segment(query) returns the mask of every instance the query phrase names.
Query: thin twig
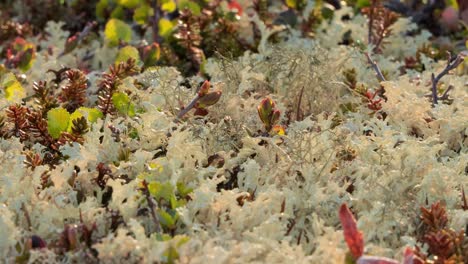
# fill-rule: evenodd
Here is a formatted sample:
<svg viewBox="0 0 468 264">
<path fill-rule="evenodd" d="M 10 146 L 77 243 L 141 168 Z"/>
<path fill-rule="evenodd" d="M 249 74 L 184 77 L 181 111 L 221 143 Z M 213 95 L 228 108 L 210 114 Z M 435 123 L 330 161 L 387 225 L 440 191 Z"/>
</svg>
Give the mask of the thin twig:
<svg viewBox="0 0 468 264">
<path fill-rule="evenodd" d="M 93 28 L 97 25 L 97 23 L 96 21 L 92 21 L 87 23 L 83 30 L 75 35 L 73 36 L 77 36 L 76 43 L 77 43 L 76 45 L 80 44 L 90 33 Z M 65 47 L 65 50 L 61 52 L 58 56 L 59 58 L 68 53 L 72 51 L 71 50 L 67 51 L 67 47 Z M 74 49 L 73 47 L 72 50 Z"/>
<path fill-rule="evenodd" d="M 83 30 L 79 33 L 78 38 L 78 42 L 81 42 L 91 31 L 97 24 L 96 20 L 91 22 L 88 22 Z"/>
<path fill-rule="evenodd" d="M 148 206 L 150 210 L 153 221 L 155 225 L 156 231 L 158 233 L 160 233 L 162 229 L 160 223 L 160 222 L 156 215 L 155 210 L 155 209 L 157 206 L 154 202 L 150 194 L 148 187 L 148 184 L 145 180 L 142 182 L 143 188 L 142 190 L 144 194 L 148 204 Z"/>
<path fill-rule="evenodd" d="M 264 136 L 260 136 L 262 137 L 256 137 L 258 138 L 268 142 L 269 144 L 281 153 L 284 155 L 281 157 L 285 157 L 288 161 L 290 163 L 294 162 L 293 161 L 290 156 L 289 156 L 285 150 L 280 147 L 274 142 L 272 138 Z"/>
<path fill-rule="evenodd" d="M 463 53 L 459 53 L 454 59 L 451 55 L 450 52 L 447 52 L 448 58 L 447 64 L 445 68 L 436 76 L 432 72 L 431 79 L 432 85 L 431 89 L 432 93 L 432 105 L 438 104 L 438 100 L 441 99 L 448 97 L 447 94 L 450 89 L 451 91 L 450 86 L 440 98 L 438 95 L 437 90 L 437 86 L 440 79 L 450 72 L 450 70 L 457 68 L 464 60 L 465 54 Z"/>
<path fill-rule="evenodd" d="M 200 98 L 197 94 L 194 99 L 189 103 L 189 105 L 181 110 L 177 116 L 176 119 L 177 120 L 181 118 L 194 107 Z"/>
<path fill-rule="evenodd" d="M 299 119 L 303 120 L 302 119 L 302 116 L 300 115 L 301 105 L 304 89 L 304 86 L 303 86 L 300 92 L 297 106 L 296 117 L 296 121 L 300 121 Z"/>
<path fill-rule="evenodd" d="M 28 230 L 31 230 L 32 226 L 30 216 L 28 211 L 24 203 L 22 203 L 22 209 L 24 213 L 28 226 Z"/>
<path fill-rule="evenodd" d="M 288 236 L 289 235 L 296 224 L 296 223 L 295 219 L 291 219 L 290 222 L 290 223 L 286 232 L 284 236 Z"/>
<path fill-rule="evenodd" d="M 453 85 L 449 85 L 449 86 L 444 92 L 438 99 L 441 100 L 447 100 L 448 98 L 448 94 L 453 88 L 454 90 L 454 86 Z"/>
<path fill-rule="evenodd" d="M 373 42 L 372 37 L 373 20 L 374 18 L 375 0 L 372 0 L 372 1 L 369 11 L 368 31 L 368 43 L 369 45 Z"/>
<path fill-rule="evenodd" d="M 377 79 L 380 81 L 378 82 L 386 81 L 386 80 L 381 71 L 379 67 L 374 60 L 373 61 L 369 53 L 366 52 L 365 54 L 369 62 L 376 73 Z"/>
<path fill-rule="evenodd" d="M 464 211 L 468 210 L 468 204 L 464 190 L 464 188 L 465 187 L 461 186 L 462 190 L 461 189 L 462 193 L 462 199 L 463 205 L 462 203 L 462 208 Z"/>
<path fill-rule="evenodd" d="M 149 19 L 153 20 L 151 22 L 153 34 L 153 41 L 159 44 L 161 43 L 161 37 L 159 34 L 159 20 L 161 15 L 161 11 L 160 7 L 158 3 L 160 1 L 156 0 L 153 0 L 152 4 L 153 6 L 153 10 L 154 14 L 152 18 Z"/>
</svg>

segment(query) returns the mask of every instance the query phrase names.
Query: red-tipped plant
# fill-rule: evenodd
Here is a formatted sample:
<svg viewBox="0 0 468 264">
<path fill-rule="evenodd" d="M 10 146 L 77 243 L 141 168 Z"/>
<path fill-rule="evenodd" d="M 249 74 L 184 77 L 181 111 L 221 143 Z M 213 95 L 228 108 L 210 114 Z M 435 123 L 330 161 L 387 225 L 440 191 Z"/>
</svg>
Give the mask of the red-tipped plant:
<svg viewBox="0 0 468 264">
<path fill-rule="evenodd" d="M 263 99 L 257 109 L 259 117 L 264 125 L 265 128 L 267 132 L 271 132 L 274 127 L 275 129 L 276 130 L 281 130 L 279 126 L 277 124 L 280 118 L 281 113 L 280 110 L 276 109 L 276 105 L 273 100 L 267 97 L 268 98 Z"/>
<path fill-rule="evenodd" d="M 148 67 L 156 65 L 157 61 L 159 60 L 161 51 L 158 43 L 154 42 L 155 43 L 141 47 L 140 51 L 140 55 L 144 64 L 145 67 Z"/>
<path fill-rule="evenodd" d="M 203 116 L 208 114 L 206 107 L 212 106 L 218 102 L 222 95 L 222 91 L 220 90 L 210 91 L 211 86 L 210 81 L 206 80 L 197 91 L 197 94 L 193 100 L 186 107 L 181 110 L 177 116 L 178 120 L 193 108 L 197 110 L 193 114 Z"/>
<path fill-rule="evenodd" d="M 363 234 L 358 230 L 356 220 L 350 210 L 346 204 L 342 204 L 339 211 L 339 216 L 343 229 L 345 240 L 348 246 L 349 250 L 349 254 L 346 260 L 346 263 L 367 264 L 398 264 L 399 262 L 393 259 L 377 256 L 363 255 L 364 251 L 364 245 Z M 405 251 L 404 257 L 403 264 L 423 264 L 422 260 L 415 255 L 412 249 L 408 248 Z"/>
<path fill-rule="evenodd" d="M 339 216 L 343 229 L 345 240 L 347 244 L 351 254 L 353 256 L 354 260 L 358 260 L 363 254 L 364 250 L 364 242 L 362 233 L 358 230 L 356 220 L 346 204 L 342 204 L 339 211 Z"/>
</svg>

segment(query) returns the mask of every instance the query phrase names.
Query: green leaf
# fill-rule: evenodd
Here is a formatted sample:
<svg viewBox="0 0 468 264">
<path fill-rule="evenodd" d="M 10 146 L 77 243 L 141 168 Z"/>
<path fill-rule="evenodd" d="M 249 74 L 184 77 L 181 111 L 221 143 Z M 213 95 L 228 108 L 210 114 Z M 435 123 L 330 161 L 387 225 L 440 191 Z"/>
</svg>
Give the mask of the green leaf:
<svg viewBox="0 0 468 264">
<path fill-rule="evenodd" d="M 109 4 L 109 1 L 107 0 L 101 0 L 96 4 L 95 9 L 96 9 L 95 12 L 97 18 L 104 19 L 105 17 L 105 11 Z"/>
<path fill-rule="evenodd" d="M 141 0 L 118 0 L 118 4 L 124 6 L 126 8 L 132 9 L 138 6 L 141 2 Z"/>
<path fill-rule="evenodd" d="M 165 256 L 167 260 L 167 263 L 171 263 L 169 264 L 175 263 L 175 261 L 179 258 L 179 254 L 176 248 L 172 246 L 171 246 L 165 250 L 163 254 L 164 258 Z"/>
<path fill-rule="evenodd" d="M 168 234 L 163 234 L 157 233 L 156 236 L 156 240 L 159 241 L 169 241 L 173 238 Z"/>
<path fill-rule="evenodd" d="M 74 111 L 70 116 L 68 125 L 67 130 L 67 132 L 71 132 L 72 130 L 73 125 L 73 121 L 79 118 L 84 116 L 78 109 Z"/>
<path fill-rule="evenodd" d="M 287 0 L 285 1 L 287 6 L 290 8 L 294 9 L 298 7 L 297 6 L 296 0 Z"/>
<path fill-rule="evenodd" d="M 193 188 L 190 188 L 186 186 L 183 182 L 177 182 L 176 187 L 177 187 L 177 191 L 179 195 L 179 196 L 184 198 L 189 194 L 192 192 L 193 192 Z"/>
<path fill-rule="evenodd" d="M 190 237 L 183 235 L 177 235 L 172 238 L 171 237 L 171 242 L 172 242 L 168 249 L 167 248 L 163 254 L 166 258 L 167 259 L 167 263 L 175 263 L 179 257 L 179 255 L 178 248 L 189 241 Z"/>
<path fill-rule="evenodd" d="M 170 198 L 171 209 L 175 209 L 180 206 L 180 205 L 176 197 L 174 196 L 176 195 L 172 195 Z"/>
<path fill-rule="evenodd" d="M 162 0 L 161 10 L 170 13 L 175 11 L 177 7 L 175 1 L 171 0 Z"/>
<path fill-rule="evenodd" d="M 68 133 L 72 131 L 73 121 L 83 116 L 87 118 L 87 121 L 93 123 L 97 121 L 97 119 L 103 117 L 102 113 L 99 109 L 93 108 L 81 107 L 76 110 L 70 115 L 69 124 L 67 129 Z"/>
<path fill-rule="evenodd" d="M 140 140 L 139 133 L 138 135 L 138 130 L 135 128 L 131 128 L 128 134 L 130 138 L 138 140 Z"/>
<path fill-rule="evenodd" d="M 24 98 L 26 95 L 25 89 L 24 89 L 19 81 L 18 81 L 13 73 L 7 73 L 2 77 L 1 82 L 2 89 L 4 89 L 5 93 L 5 97 L 8 101 L 15 102 L 20 102 L 22 98 Z"/>
<path fill-rule="evenodd" d="M 112 11 L 110 15 L 110 18 L 119 19 L 124 19 L 125 13 L 124 8 L 121 6 L 116 6 Z"/>
<path fill-rule="evenodd" d="M 178 2 L 178 7 L 181 11 L 182 10 L 186 8 L 187 8 L 191 11 L 193 15 L 197 16 L 201 15 L 201 10 L 200 6 L 196 3 L 189 0 L 182 0 Z"/>
<path fill-rule="evenodd" d="M 138 50 L 135 47 L 128 45 L 120 49 L 117 55 L 115 62 L 116 65 L 120 63 L 121 62 L 125 62 L 130 58 L 134 59 L 136 62 L 136 64 L 140 64 L 141 63 L 139 54 Z"/>
<path fill-rule="evenodd" d="M 169 229 L 173 229 L 175 228 L 178 217 L 177 213 L 176 213 L 173 215 L 172 215 L 165 211 L 161 209 L 158 209 L 158 214 L 161 224 L 165 227 Z"/>
<path fill-rule="evenodd" d="M 176 23 L 164 18 L 163 18 L 158 21 L 159 26 L 159 35 L 165 38 L 167 38 L 171 34 L 174 29 L 176 25 Z"/>
<path fill-rule="evenodd" d="M 447 0 L 446 3 L 446 5 L 452 7 L 456 10 L 458 11 L 459 10 L 459 6 L 457 1 L 455 0 Z"/>
<path fill-rule="evenodd" d="M 148 187 L 150 194 L 158 200 L 163 199 L 169 202 L 172 196 L 174 196 L 174 188 L 170 182 L 163 183 L 157 182 L 149 182 Z"/>
<path fill-rule="evenodd" d="M 55 139 L 59 138 L 61 133 L 67 130 L 69 123 L 70 119 L 70 115 L 66 109 L 60 107 L 58 108 L 54 108 L 50 110 L 47 112 L 48 130 L 50 135 Z"/>
<path fill-rule="evenodd" d="M 102 118 L 103 116 L 102 112 L 99 109 L 95 108 L 94 108 L 81 107 L 77 110 L 82 111 L 87 113 L 87 117 L 88 121 L 92 122 L 93 123 L 97 121 L 97 119 Z"/>
<path fill-rule="evenodd" d="M 122 114 L 127 115 L 131 117 L 135 116 L 135 109 L 134 105 L 130 100 L 130 99 L 127 94 L 121 92 L 117 92 L 112 95 L 112 101 L 116 109 Z"/>
<path fill-rule="evenodd" d="M 368 0 L 357 0 L 356 5 L 356 6 L 359 10 L 361 8 L 370 6 L 370 1 Z"/>
<path fill-rule="evenodd" d="M 136 8 L 133 15 L 133 20 L 139 24 L 139 25 L 143 25 L 147 23 L 149 19 L 149 17 L 153 15 L 154 14 L 154 10 L 150 6 L 146 4 L 143 4 Z"/>
<path fill-rule="evenodd" d="M 105 27 L 105 36 L 108 41 L 110 45 L 116 45 L 121 41 L 128 42 L 131 40 L 132 32 L 130 26 L 128 25 L 124 22 L 118 19 L 110 19 L 107 23 Z"/>
<path fill-rule="evenodd" d="M 176 235 L 173 239 L 177 241 L 176 246 L 179 247 L 184 244 L 187 243 L 190 239 L 191 238 L 185 235 Z"/>
</svg>

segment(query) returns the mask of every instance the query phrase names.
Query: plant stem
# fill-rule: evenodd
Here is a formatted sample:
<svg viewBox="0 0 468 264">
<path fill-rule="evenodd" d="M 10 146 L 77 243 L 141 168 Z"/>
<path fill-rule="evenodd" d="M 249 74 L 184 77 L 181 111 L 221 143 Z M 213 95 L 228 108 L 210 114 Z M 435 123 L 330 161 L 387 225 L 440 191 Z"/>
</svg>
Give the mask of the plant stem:
<svg viewBox="0 0 468 264">
<path fill-rule="evenodd" d="M 373 40 L 372 39 L 372 32 L 373 24 L 374 14 L 375 4 L 375 0 L 372 0 L 371 3 L 369 12 L 368 30 L 368 45 L 372 44 Z"/>
<path fill-rule="evenodd" d="M 432 85 L 431 89 L 432 93 L 432 105 L 438 104 L 438 100 L 441 99 L 441 100 L 447 97 L 448 92 L 453 88 L 449 87 L 440 98 L 438 95 L 437 90 L 437 85 L 441 78 L 448 74 L 450 70 L 457 68 L 464 60 L 465 54 L 459 53 L 454 59 L 451 55 L 450 52 L 447 52 L 448 58 L 447 64 L 445 68 L 436 76 L 432 72 L 431 79 Z"/>
<path fill-rule="evenodd" d="M 189 105 L 180 111 L 176 118 L 176 120 L 180 119 L 181 118 L 194 107 L 200 98 L 197 94 L 194 99 L 189 103 Z"/>
<path fill-rule="evenodd" d="M 160 6 L 158 2 L 158 0 L 153 0 L 152 3 L 153 10 L 154 14 L 152 18 L 150 18 L 152 27 L 153 35 L 153 41 L 159 44 L 161 43 L 161 37 L 159 34 L 159 20 L 161 15 L 161 11 Z"/>
<path fill-rule="evenodd" d="M 24 203 L 22 203 L 22 209 L 24 213 L 28 226 L 28 230 L 31 230 L 32 226 L 30 216 L 28 211 Z"/>
<path fill-rule="evenodd" d="M 377 64 L 375 63 L 377 62 L 373 61 L 369 53 L 366 52 L 365 54 L 368 60 L 368 61 L 371 65 L 375 72 L 376 72 L 377 78 L 380 82 L 385 81 L 387 81 L 386 80 Z"/>
<path fill-rule="evenodd" d="M 148 188 L 148 183 L 145 181 L 143 181 L 143 192 L 147 201 L 148 206 L 150 210 L 153 221 L 155 225 L 156 231 L 158 233 L 160 233 L 162 229 L 160 223 L 160 222 L 156 215 L 155 210 L 154 208 L 157 207 L 152 198 Z"/>
<path fill-rule="evenodd" d="M 298 101 L 297 105 L 296 116 L 296 121 L 302 121 L 302 116 L 300 112 L 301 108 L 300 109 L 302 100 L 304 90 L 304 86 L 303 86 L 300 92 Z"/>
</svg>

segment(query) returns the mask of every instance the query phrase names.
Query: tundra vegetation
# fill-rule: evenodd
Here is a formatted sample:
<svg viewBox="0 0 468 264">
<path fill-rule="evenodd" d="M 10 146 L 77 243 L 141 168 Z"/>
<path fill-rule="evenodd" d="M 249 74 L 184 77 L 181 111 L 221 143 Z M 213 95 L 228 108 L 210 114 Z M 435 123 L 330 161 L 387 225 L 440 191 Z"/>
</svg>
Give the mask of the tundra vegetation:
<svg viewBox="0 0 468 264">
<path fill-rule="evenodd" d="M 3 0 L 0 7 L 0 263 L 372 263 L 437 264 L 468 263 L 468 53 L 468 3 L 464 0 L 429 1 L 413 0 L 276 0 Z"/>
</svg>

